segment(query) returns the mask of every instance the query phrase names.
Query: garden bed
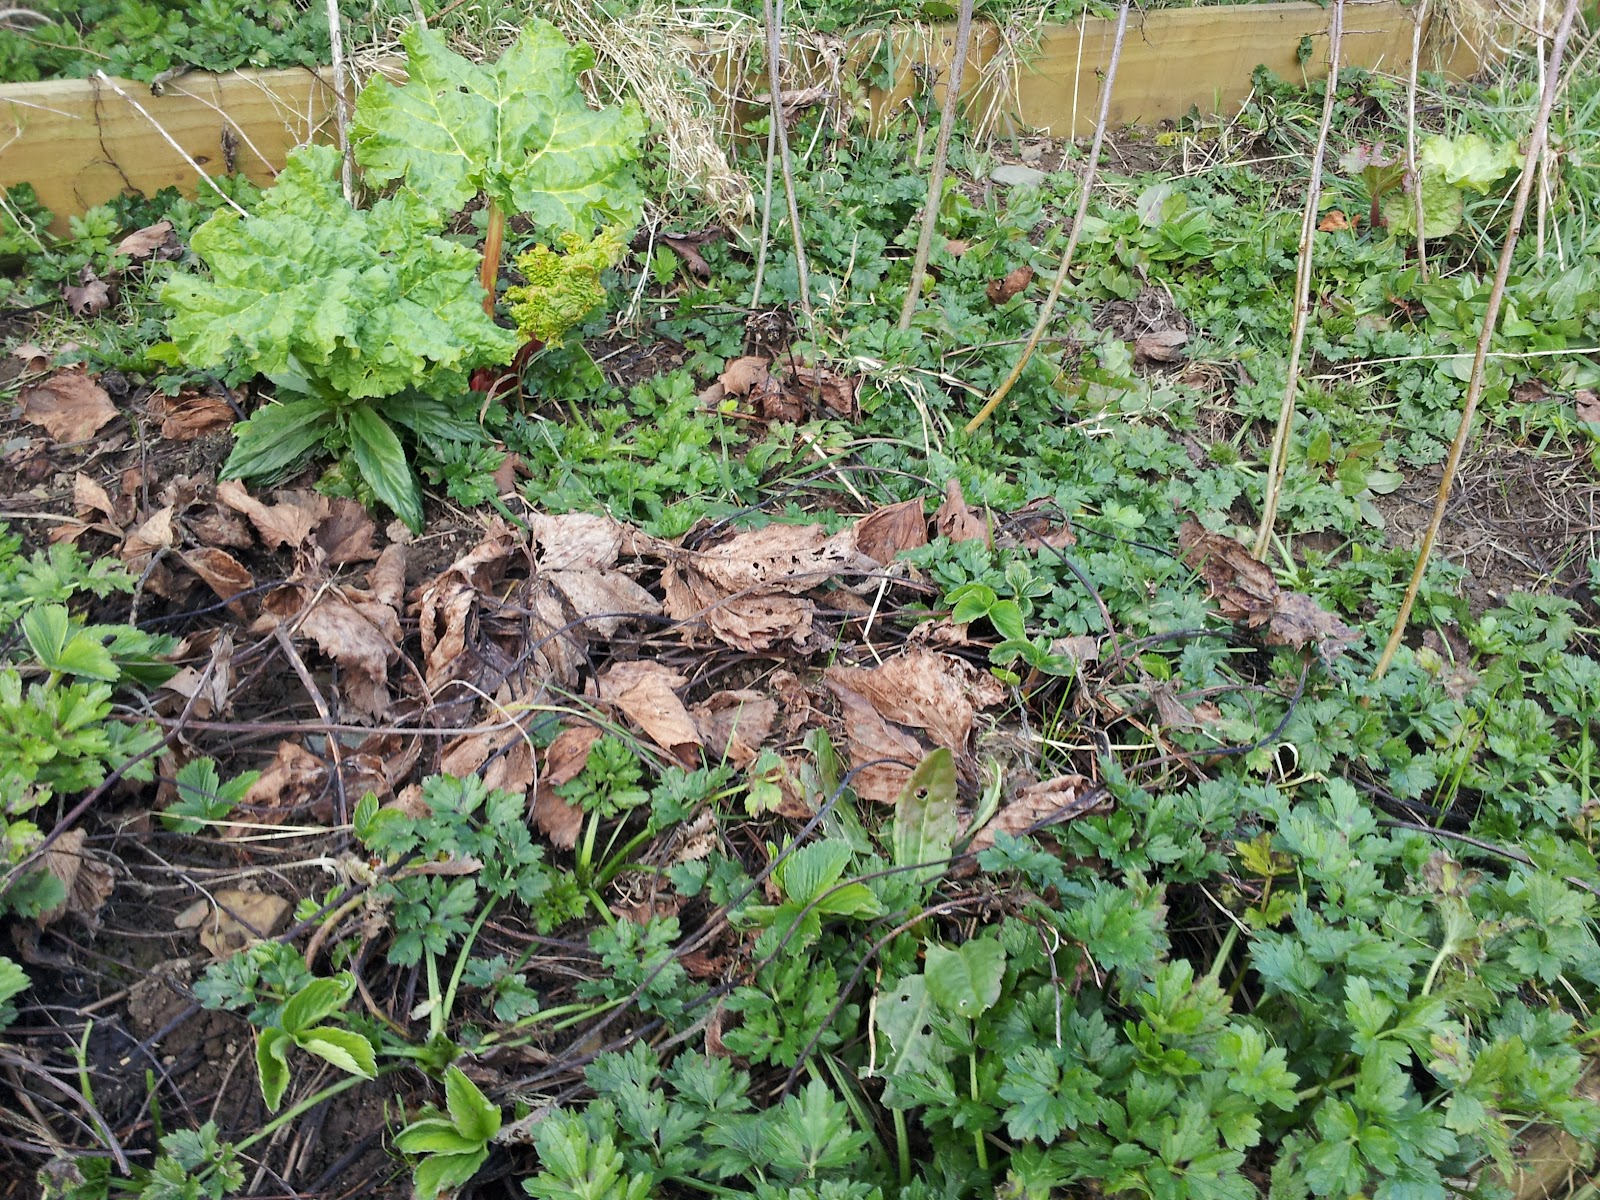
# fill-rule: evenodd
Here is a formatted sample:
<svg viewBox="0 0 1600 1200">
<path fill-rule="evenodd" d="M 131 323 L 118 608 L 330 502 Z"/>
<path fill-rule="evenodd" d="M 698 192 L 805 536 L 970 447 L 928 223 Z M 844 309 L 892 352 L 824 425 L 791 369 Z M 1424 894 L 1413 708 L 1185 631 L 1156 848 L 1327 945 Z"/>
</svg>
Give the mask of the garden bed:
<svg viewBox="0 0 1600 1200">
<path fill-rule="evenodd" d="M 0 159 L 0 188 L 27 181 L 64 231 L 66 218 L 129 190 L 149 195 L 171 185 L 193 195 L 199 169 L 214 175 L 238 171 L 261 185 L 269 182 L 293 145 L 333 139 L 333 73 L 294 70 L 188 73 L 164 85 L 161 95 L 134 81 L 60 80 L 0 86 L 0 126 L 12 129 Z M 1154 125 L 1187 117 L 1227 115 L 1250 94 L 1258 65 L 1285 79 L 1325 77 L 1328 12 L 1317 4 L 1299 2 L 1154 10 L 1138 18 L 1127 39 L 1111 110 L 1112 123 Z M 966 86 L 972 110 L 996 130 L 1075 138 L 1091 132 L 1098 84 L 1108 61 L 1115 22 L 1089 17 L 1073 24 L 1043 26 L 1019 44 L 1016 32 L 979 24 L 975 29 Z M 946 75 L 954 41 L 953 26 L 918 26 L 891 35 L 873 31 L 851 39 L 839 78 L 819 71 L 814 82 L 831 87 L 876 77 L 867 65 L 888 63 L 892 83 L 866 87 L 867 101 L 879 126 L 915 96 L 925 80 Z M 1413 25 L 1408 9 L 1393 0 L 1353 5 L 1342 56 L 1346 65 L 1402 73 L 1409 67 Z M 1475 74 L 1488 54 L 1437 19 L 1423 31 L 1424 67 L 1456 80 Z M 765 90 L 765 85 L 733 86 L 740 58 L 729 50 L 684 46 L 685 62 L 735 97 Z"/>
</svg>

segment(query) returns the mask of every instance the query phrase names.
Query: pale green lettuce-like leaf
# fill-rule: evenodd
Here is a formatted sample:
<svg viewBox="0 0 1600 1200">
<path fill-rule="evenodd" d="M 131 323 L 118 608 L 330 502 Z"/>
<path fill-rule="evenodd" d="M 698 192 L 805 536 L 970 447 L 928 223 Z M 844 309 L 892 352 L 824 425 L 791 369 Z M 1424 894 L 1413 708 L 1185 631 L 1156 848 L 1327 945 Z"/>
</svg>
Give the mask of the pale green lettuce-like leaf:
<svg viewBox="0 0 1600 1200">
<path fill-rule="evenodd" d="M 547 22 L 534 20 L 498 62 L 479 66 L 454 53 L 439 34 L 414 25 L 401 36 L 407 55 L 408 83 L 399 87 L 377 76 L 358 97 L 351 136 L 355 156 L 369 180 L 380 183 L 402 180 L 437 219 L 456 212 L 481 191 L 507 212 L 524 213 L 550 234 L 589 233 L 599 224 L 634 224 L 643 203 L 632 169 L 644 131 L 643 119 L 634 107 L 590 109 L 578 84 L 578 72 L 589 60 Z"/>
<path fill-rule="evenodd" d="M 1418 168 L 1425 174 L 1433 170 L 1448 184 L 1485 194 L 1509 172 L 1522 166 L 1522 155 L 1516 143 L 1508 140 L 1492 143 L 1474 132 L 1455 137 L 1433 136 L 1425 140 L 1418 151 Z"/>
<path fill-rule="evenodd" d="M 515 333 L 498 328 L 483 311 L 477 252 L 437 237 L 437 225 L 421 201 L 404 193 L 363 210 L 352 208 L 339 190 L 339 154 L 330 147 L 298 148 L 253 217 L 222 210 L 195 233 L 191 244 L 212 274 L 174 276 L 163 289 L 162 299 L 173 312 L 168 329 L 187 363 L 214 369 L 236 354 L 258 374 L 303 374 L 326 403 L 389 395 L 412 386 L 433 393 L 463 385 L 465 373 L 475 366 L 508 361 L 518 345 Z"/>
<path fill-rule="evenodd" d="M 560 239 L 564 254 L 543 245 L 536 245 L 515 259 L 526 283 L 508 288 L 505 299 L 520 333 L 549 345 L 559 344 L 563 335 L 603 302 L 606 296 L 602 273 L 621 259 L 626 249 L 619 228 L 604 228 L 591 240 L 573 234 Z"/>
<path fill-rule="evenodd" d="M 1423 232 L 1427 238 L 1440 238 L 1455 232 L 1461 225 L 1464 212 L 1464 197 L 1461 189 L 1447 182 L 1434 170 L 1425 168 L 1422 172 Z M 1396 237 L 1411 238 L 1416 237 L 1416 218 L 1414 194 L 1407 189 L 1389 192 L 1383 201 L 1382 212 L 1391 233 Z"/>
</svg>

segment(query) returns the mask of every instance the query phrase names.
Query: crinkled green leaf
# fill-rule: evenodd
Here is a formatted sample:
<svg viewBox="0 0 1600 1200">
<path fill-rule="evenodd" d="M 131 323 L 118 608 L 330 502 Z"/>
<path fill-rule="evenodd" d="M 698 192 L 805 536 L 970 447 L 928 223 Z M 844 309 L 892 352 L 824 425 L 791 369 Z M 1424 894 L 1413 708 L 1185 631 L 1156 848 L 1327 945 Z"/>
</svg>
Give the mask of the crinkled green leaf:
<svg viewBox="0 0 1600 1200">
<path fill-rule="evenodd" d="M 1474 132 L 1454 137 L 1434 135 L 1424 141 L 1418 151 L 1418 168 L 1425 173 L 1435 171 L 1444 182 L 1455 187 L 1466 188 L 1485 194 L 1509 171 L 1521 167 L 1522 155 L 1516 143 L 1508 140 L 1492 143 Z"/>
<path fill-rule="evenodd" d="M 177 275 L 166 284 L 161 296 L 173 313 L 169 325 L 172 338 L 190 365 L 212 369 L 235 357 L 260 374 L 301 373 L 316 384 L 326 402 L 384 396 L 412 386 L 431 391 L 462 385 L 464 373 L 476 365 L 505 362 L 516 351 L 517 336 L 496 326 L 483 310 L 476 252 L 438 237 L 438 224 L 419 199 L 404 193 L 361 211 L 350 206 L 339 189 L 339 155 L 329 147 L 309 146 L 297 149 L 253 217 L 222 210 L 195 233 L 191 246 L 210 269 L 210 277 Z M 242 464 L 230 462 L 230 470 L 239 475 Z"/>
<path fill-rule="evenodd" d="M 1429 238 L 1440 238 L 1453 233 L 1460 227 L 1464 212 L 1464 197 L 1460 188 L 1447 182 L 1436 170 L 1425 168 L 1421 171 L 1423 211 L 1423 234 Z M 1416 217 L 1414 193 L 1408 188 L 1389 192 L 1383 201 L 1382 212 L 1391 233 L 1398 237 L 1416 237 Z"/>
<path fill-rule="evenodd" d="M 420 532 L 424 523 L 420 488 L 401 444 L 393 429 L 368 406 L 362 405 L 350 410 L 348 417 L 349 446 L 351 454 L 363 478 L 378 499 L 395 512 L 413 532 Z"/>
<path fill-rule="evenodd" d="M 475 65 L 451 51 L 442 35 L 414 25 L 401 36 L 407 55 L 408 83 L 397 87 L 379 75 L 359 96 L 351 132 L 355 155 L 369 179 L 380 183 L 402 180 L 436 218 L 455 213 L 481 191 L 506 211 L 528 214 L 538 226 L 554 234 L 591 232 L 597 224 L 633 224 L 643 201 L 632 171 L 645 125 L 634 107 L 590 109 L 578 84 L 578 71 L 588 61 L 549 23 L 535 19 L 498 63 Z"/>
<path fill-rule="evenodd" d="M 536 245 L 515 259 L 526 283 L 508 288 L 505 297 L 520 334 L 547 344 L 559 343 L 563 335 L 603 302 L 606 294 L 601 274 L 621 259 L 626 247 L 618 228 L 605 228 L 591 240 L 574 234 L 561 238 L 562 253 L 544 245 Z"/>
</svg>

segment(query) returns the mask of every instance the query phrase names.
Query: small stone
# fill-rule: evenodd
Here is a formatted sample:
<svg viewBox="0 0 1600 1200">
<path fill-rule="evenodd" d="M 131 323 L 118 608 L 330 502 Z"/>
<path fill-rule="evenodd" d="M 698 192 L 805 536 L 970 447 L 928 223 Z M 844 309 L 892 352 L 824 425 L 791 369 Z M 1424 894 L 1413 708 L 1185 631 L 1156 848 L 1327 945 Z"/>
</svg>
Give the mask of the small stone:
<svg viewBox="0 0 1600 1200">
<path fill-rule="evenodd" d="M 1019 164 L 1006 164 L 997 167 L 991 172 L 990 179 L 995 183 L 1009 187 L 1042 187 L 1050 175 L 1045 171 Z"/>
</svg>

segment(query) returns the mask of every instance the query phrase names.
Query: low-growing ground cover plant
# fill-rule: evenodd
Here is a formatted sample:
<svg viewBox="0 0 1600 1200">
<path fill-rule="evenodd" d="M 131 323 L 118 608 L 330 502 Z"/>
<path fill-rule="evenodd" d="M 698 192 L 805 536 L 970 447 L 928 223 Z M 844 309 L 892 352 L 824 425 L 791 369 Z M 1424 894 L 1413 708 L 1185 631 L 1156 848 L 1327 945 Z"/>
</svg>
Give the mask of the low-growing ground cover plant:
<svg viewBox="0 0 1600 1200">
<path fill-rule="evenodd" d="M 548 348 L 525 367 L 529 405 L 492 426 L 527 503 L 490 481 L 517 525 L 435 518 L 405 572 L 404 587 L 365 564 L 351 508 L 320 510 L 303 490 L 235 500 L 290 545 L 245 552 L 273 605 L 231 593 L 146 608 L 203 641 L 186 662 L 211 662 L 221 631 L 239 640 L 233 716 L 187 721 L 172 796 L 136 801 L 152 846 L 96 823 L 142 897 L 244 887 L 298 901 L 281 922 L 204 953 L 130 907 L 108 918 L 183 959 L 105 982 L 200 1009 L 135 1028 L 155 1046 L 191 1020 L 234 1040 L 236 1086 L 214 1104 L 182 1059 L 131 1075 L 99 1052 L 88 1014 L 60 1033 L 45 965 L 5 1037 L 79 1083 L 48 1127 L 99 1154 L 44 1173 L 50 1196 L 217 1196 L 253 1192 L 254 1175 L 318 1194 L 355 1170 L 392 1194 L 611 1198 L 688 1194 L 876 1200 L 1097 1195 L 1189 1200 L 1511 1197 L 1535 1156 L 1558 1144 L 1579 1178 L 1600 1130 L 1593 1076 L 1600 970 L 1594 833 L 1600 562 L 1581 533 L 1515 544 L 1527 574 L 1491 546 L 1436 561 L 1424 581 L 1415 636 L 1380 682 L 1370 670 L 1411 566 L 1406 506 L 1443 452 L 1486 295 L 1501 176 L 1431 243 L 1425 275 L 1403 230 L 1329 221 L 1317 239 L 1310 365 L 1272 566 L 1231 540 L 1254 513 L 1288 331 L 1301 178 L 1217 158 L 1204 172 L 1113 175 L 1093 205 L 1055 343 L 979 437 L 957 431 L 1033 322 L 1039 289 L 1007 284 L 1019 267 L 1049 271 L 1076 185 L 985 187 L 1001 145 L 960 142 L 924 305 L 906 333 L 895 328 L 925 190 L 923 111 L 882 136 L 841 135 L 827 112 L 798 118 L 793 144 L 816 143 L 794 173 L 818 321 L 802 343 L 779 331 L 798 300 L 800 266 L 779 232 L 767 246 L 763 309 L 750 313 L 756 250 L 730 237 L 693 242 L 706 274 L 627 251 L 607 213 L 592 244 L 539 235 L 505 303 Z M 1562 255 L 1519 257 L 1487 402 L 1495 454 L 1563 474 L 1563 503 L 1589 502 L 1598 279 L 1585 256 L 1592 163 L 1560 162 Z M 228 230 L 325 205 L 371 244 L 409 218 L 500 193 L 474 152 L 393 165 L 394 196 L 347 205 L 330 154 Z M 341 704 L 354 668 L 311 631 L 399 592 L 392 707 L 368 733 Z M 1319 93 L 1264 78 L 1234 130 L 1265 157 L 1302 154 Z M 1395 85 L 1347 77 L 1331 157 L 1397 139 Z M 636 289 L 645 299 L 629 351 L 588 349 L 582 310 L 620 311 Z M 496 77 L 446 60 L 423 69 L 480 118 Z M 459 502 L 494 469 L 464 454 L 433 466 Z M 374 364 L 346 338 L 320 367 L 354 391 Z M 1350 161 L 1339 202 L 1358 212 L 1393 195 Z M 459 259 L 462 325 L 487 330 L 471 251 Z M 1202 154 L 1214 131 L 1195 120 L 1169 137 Z M 1437 133 L 1465 147 L 1465 107 L 1441 116 Z M 216 521 L 199 498 L 184 519 L 197 531 Z M 629 352 L 670 364 L 618 372 Z M 1482 488 L 1516 490 L 1497 467 Z"/>
</svg>

